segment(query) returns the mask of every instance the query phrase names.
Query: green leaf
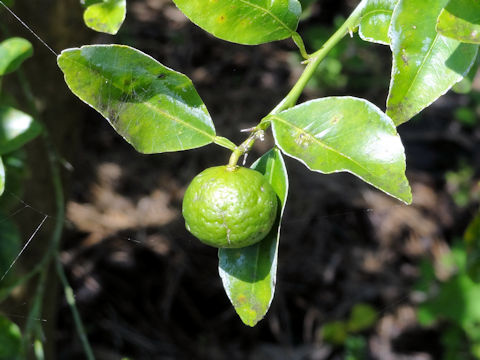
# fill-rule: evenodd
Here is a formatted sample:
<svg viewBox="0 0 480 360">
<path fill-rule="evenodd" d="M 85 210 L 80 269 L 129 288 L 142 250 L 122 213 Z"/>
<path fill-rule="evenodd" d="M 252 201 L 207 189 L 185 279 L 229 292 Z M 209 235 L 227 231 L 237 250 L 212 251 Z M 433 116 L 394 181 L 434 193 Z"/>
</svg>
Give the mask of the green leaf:
<svg viewBox="0 0 480 360">
<path fill-rule="evenodd" d="M 15 360 L 19 359 L 22 355 L 22 348 L 21 333 L 19 327 L 14 323 L 4 316 L 0 314 L 0 360 Z"/>
<path fill-rule="evenodd" d="M 194 23 L 206 31 L 221 39 L 241 44 L 252 45 L 284 39 L 292 36 L 296 30 L 301 13 L 301 6 L 298 0 L 183 0 L 173 0 L 179 9 Z"/>
<path fill-rule="evenodd" d="M 10 73 L 18 69 L 24 60 L 25 60 L 33 55 L 33 48 L 30 42 L 22 38 L 14 37 L 15 38 L 10 38 L 0 43 L 0 76 Z"/>
<path fill-rule="evenodd" d="M 377 311 L 371 305 L 360 303 L 354 305 L 351 312 L 350 317 L 347 323 L 347 328 L 349 332 L 358 332 L 363 331 L 373 326 L 377 319 Z"/>
<path fill-rule="evenodd" d="M 474 62 L 478 49 L 478 45 L 463 44 L 455 40 L 447 38 L 437 33 L 435 29 L 436 21 L 441 10 L 447 0 L 400 0 L 394 11 L 390 31 L 391 45 L 393 56 L 392 78 L 387 103 L 387 115 L 389 115 L 397 126 L 407 121 L 442 95 L 465 76 Z"/>
<path fill-rule="evenodd" d="M 213 142 L 220 146 L 224 147 L 233 151 L 235 150 L 236 146 L 233 142 L 228 139 L 224 137 L 216 136 Z"/>
<path fill-rule="evenodd" d="M 5 171 L 2 159 L 0 156 L 0 196 L 2 195 L 5 189 Z"/>
<path fill-rule="evenodd" d="M 471 92 L 473 87 L 473 83 L 476 75 L 478 71 L 478 69 L 480 62 L 480 57 L 478 56 L 477 56 L 472 67 L 471 67 L 469 71 L 460 82 L 456 83 L 452 88 L 452 92 L 453 91 L 460 94 L 467 94 Z M 476 119 L 475 117 L 475 121 L 476 123 Z"/>
<path fill-rule="evenodd" d="M 4 173 L 0 172 L 0 181 L 6 185 L 4 191 L 8 191 L 8 195 L 4 196 L 0 196 L 0 209 L 6 213 L 13 212 L 18 206 L 18 198 L 22 198 L 24 190 L 23 181 L 28 174 L 26 162 L 26 153 L 24 148 L 18 150 L 2 156 L 0 162 L 3 161 Z M 2 187 L 0 184 L 0 190 Z"/>
<path fill-rule="evenodd" d="M 304 163 L 309 169 L 327 174 L 342 171 L 347 171 L 359 177 L 365 181 L 390 195 L 406 203 L 411 203 L 411 191 L 405 175 L 406 168 L 404 150 L 401 140 L 391 119 L 386 116 L 380 109 L 365 100 L 351 97 L 331 97 L 309 101 L 270 117 L 274 136 L 277 144 L 284 153 Z"/>
<path fill-rule="evenodd" d="M 321 329 L 321 335 L 324 341 L 331 344 L 336 345 L 343 345 L 347 339 L 348 333 L 347 326 L 345 322 L 341 321 L 333 321 L 324 324 Z"/>
<path fill-rule="evenodd" d="M 422 305 L 419 309 L 419 319 L 423 323 L 427 325 L 431 323 L 433 319 L 438 318 L 448 319 L 460 325 L 464 328 L 477 324 L 480 320 L 480 303 L 478 300 L 480 297 L 480 285 L 474 283 L 468 275 L 464 274 L 460 274 L 451 278 L 441 285 L 438 295 Z"/>
<path fill-rule="evenodd" d="M 58 58 L 58 63 L 65 76 L 65 80 L 71 91 L 86 103 L 101 113 L 119 134 L 138 151 L 144 153 L 155 153 L 185 150 L 204 146 L 214 141 L 215 137 L 214 125 L 206 108 L 189 78 L 164 66 L 149 56 L 133 48 L 120 45 L 92 45 L 64 50 Z"/>
<path fill-rule="evenodd" d="M 390 40 L 388 36 L 388 32 L 390 25 L 393 12 L 398 0 L 369 0 L 366 4 L 363 11 L 359 26 L 359 35 L 363 40 L 386 45 L 390 44 Z"/>
<path fill-rule="evenodd" d="M 120 28 L 126 16 L 126 0 L 103 0 L 105 1 L 89 5 L 86 9 L 83 16 L 85 24 L 90 28 L 96 31 L 111 34 L 116 34 Z"/>
<path fill-rule="evenodd" d="M 219 273 L 226 292 L 236 311 L 244 323 L 250 326 L 255 326 L 266 314 L 273 298 L 275 289 L 279 238 L 280 234 L 280 225 L 288 190 L 288 179 L 285 164 L 280 151 L 276 149 L 272 149 L 253 164 L 252 168 L 264 174 L 268 179 L 279 198 L 281 205 L 276 221 L 267 237 L 257 244 L 248 247 L 237 249 L 219 249 Z"/>
<path fill-rule="evenodd" d="M 447 6 L 441 11 L 437 24 L 437 31 L 444 36 L 458 40 L 462 42 L 476 44 L 480 44 L 480 2 L 477 0 L 450 0 Z"/>
<path fill-rule="evenodd" d="M 29 115 L 13 108 L 4 106 L 0 106 L 0 155 L 11 152 L 19 148 L 40 134 L 42 130 L 42 126 Z"/>
</svg>

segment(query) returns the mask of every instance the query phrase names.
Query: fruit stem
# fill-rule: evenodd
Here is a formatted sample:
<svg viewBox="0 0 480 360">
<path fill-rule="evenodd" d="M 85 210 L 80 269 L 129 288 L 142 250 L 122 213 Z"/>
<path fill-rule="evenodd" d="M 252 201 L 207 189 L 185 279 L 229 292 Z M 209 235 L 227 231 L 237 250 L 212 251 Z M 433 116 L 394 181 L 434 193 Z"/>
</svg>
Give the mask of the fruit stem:
<svg viewBox="0 0 480 360">
<path fill-rule="evenodd" d="M 248 153 L 257 139 L 263 140 L 264 134 L 264 130 L 258 127 L 254 127 L 252 131 L 248 138 L 241 144 L 235 148 L 230 157 L 227 167 L 228 170 L 233 171 L 237 168 L 237 164 L 240 157 L 245 154 Z"/>
</svg>

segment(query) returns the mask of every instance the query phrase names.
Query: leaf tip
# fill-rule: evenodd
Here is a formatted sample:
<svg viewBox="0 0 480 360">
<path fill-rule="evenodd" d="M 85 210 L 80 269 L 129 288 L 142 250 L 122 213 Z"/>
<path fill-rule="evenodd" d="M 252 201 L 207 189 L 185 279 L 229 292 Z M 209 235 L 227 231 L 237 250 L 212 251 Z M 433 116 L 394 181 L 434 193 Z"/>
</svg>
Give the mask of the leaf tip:
<svg viewBox="0 0 480 360">
<path fill-rule="evenodd" d="M 263 316 L 258 316 L 256 311 L 252 309 L 242 309 L 242 311 L 238 311 L 236 308 L 237 313 L 244 324 L 250 327 L 255 327 L 258 322 L 263 319 Z"/>
<path fill-rule="evenodd" d="M 406 184 L 406 189 L 402 192 L 401 196 L 397 197 L 397 198 L 405 204 L 407 205 L 411 205 L 413 200 L 413 198 L 411 188 L 408 182 Z"/>
</svg>

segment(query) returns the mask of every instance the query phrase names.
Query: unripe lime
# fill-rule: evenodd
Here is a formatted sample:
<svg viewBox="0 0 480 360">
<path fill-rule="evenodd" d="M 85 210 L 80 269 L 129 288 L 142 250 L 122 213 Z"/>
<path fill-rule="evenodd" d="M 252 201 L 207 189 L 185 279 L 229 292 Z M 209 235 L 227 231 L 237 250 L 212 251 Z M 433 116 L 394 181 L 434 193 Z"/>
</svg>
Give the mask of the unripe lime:
<svg viewBox="0 0 480 360">
<path fill-rule="evenodd" d="M 185 219 L 187 229 L 201 241 L 211 246 L 225 248 L 238 248 L 251 245 L 263 239 L 269 232 L 275 220 L 277 211 L 277 195 L 265 177 L 260 173 L 254 170 L 242 167 L 231 169 L 226 166 L 219 166 L 206 169 L 195 177 L 187 189 L 184 197 L 182 212 Z"/>
</svg>

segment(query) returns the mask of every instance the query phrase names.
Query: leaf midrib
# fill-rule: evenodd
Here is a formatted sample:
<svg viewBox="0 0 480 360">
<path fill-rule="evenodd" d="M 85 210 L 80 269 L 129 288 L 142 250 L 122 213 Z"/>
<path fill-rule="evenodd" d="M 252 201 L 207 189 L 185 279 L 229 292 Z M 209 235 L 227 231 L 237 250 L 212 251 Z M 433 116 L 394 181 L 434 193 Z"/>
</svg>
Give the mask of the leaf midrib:
<svg viewBox="0 0 480 360">
<path fill-rule="evenodd" d="M 332 152 L 337 154 L 342 157 L 352 162 L 356 165 L 358 166 L 370 175 L 372 175 L 372 173 L 366 168 L 355 160 L 321 141 L 311 134 L 303 129 L 287 121 L 276 115 L 271 115 L 271 118 L 273 118 L 280 121 L 288 126 L 290 126 L 299 131 L 307 135 L 320 146 Z"/>
<path fill-rule="evenodd" d="M 273 18 L 275 20 L 290 33 L 293 34 L 294 32 L 293 30 L 289 28 L 289 27 L 267 8 L 264 8 L 256 4 L 254 4 L 246 0 L 238 0 L 238 1 L 251 6 L 258 9 L 262 10 L 267 14 Z"/>
<path fill-rule="evenodd" d="M 149 108 L 159 113 L 172 120 L 181 124 L 186 127 L 190 128 L 205 136 L 209 138 L 213 141 L 216 135 L 212 135 L 198 128 L 183 120 L 168 113 L 161 109 L 153 107 L 152 105 L 147 102 L 142 101 L 138 102 Z M 115 83 L 108 78 L 103 75 L 103 73 L 94 68 L 88 66 L 67 56 L 66 59 L 98 75 L 103 79 L 110 82 L 111 86 L 115 88 L 123 93 L 130 95 L 121 88 L 115 85 Z M 102 114 L 106 118 L 113 124 L 112 120 L 108 117 Z M 80 52 L 80 50 L 76 50 L 69 53 L 71 54 L 75 52 Z M 68 55 L 68 52 L 60 55 L 60 57 L 66 54 Z M 94 106 L 90 102 L 89 105 Z M 100 111 L 99 109 L 96 110 Z"/>
<path fill-rule="evenodd" d="M 441 34 L 436 33 L 435 37 L 432 42 L 422 61 L 422 62 L 419 66 L 417 71 L 408 88 L 405 92 L 405 98 L 410 92 L 410 91 L 416 82 L 419 75 L 423 70 L 424 65 L 425 66 L 427 58 L 429 58 L 438 39 L 440 35 Z"/>
</svg>

